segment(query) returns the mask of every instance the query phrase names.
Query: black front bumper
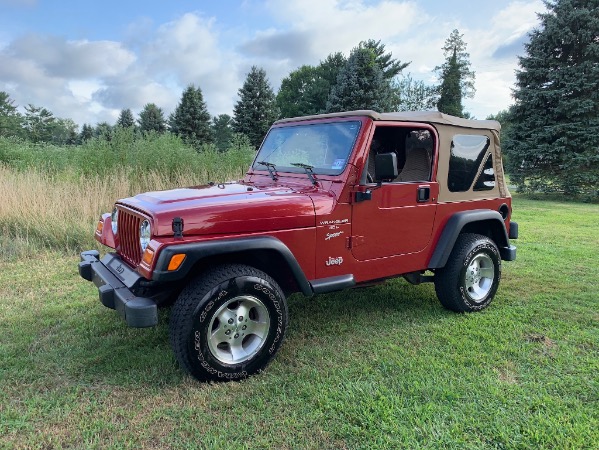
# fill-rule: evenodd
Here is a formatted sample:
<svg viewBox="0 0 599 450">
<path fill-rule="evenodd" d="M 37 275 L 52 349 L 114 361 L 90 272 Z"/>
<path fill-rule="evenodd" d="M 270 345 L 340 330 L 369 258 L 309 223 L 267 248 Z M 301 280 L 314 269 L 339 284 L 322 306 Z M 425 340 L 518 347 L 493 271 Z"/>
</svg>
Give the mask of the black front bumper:
<svg viewBox="0 0 599 450">
<path fill-rule="evenodd" d="M 129 326 L 138 328 L 155 326 L 158 322 L 157 305 L 155 301 L 149 298 L 135 296 L 131 289 L 144 279 L 127 265 L 115 254 L 106 254 L 100 261 L 98 251 L 92 251 L 81 252 L 81 261 L 78 268 L 81 277 L 92 282 L 97 286 L 101 303 L 106 307 L 117 310 Z"/>
</svg>

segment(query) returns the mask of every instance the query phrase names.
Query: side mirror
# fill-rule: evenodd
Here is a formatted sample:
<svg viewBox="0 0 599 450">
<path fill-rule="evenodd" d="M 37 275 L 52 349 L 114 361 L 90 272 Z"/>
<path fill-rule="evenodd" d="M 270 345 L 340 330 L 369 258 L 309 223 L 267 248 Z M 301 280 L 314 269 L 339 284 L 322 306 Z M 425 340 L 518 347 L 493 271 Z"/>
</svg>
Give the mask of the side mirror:
<svg viewBox="0 0 599 450">
<path fill-rule="evenodd" d="M 385 180 L 395 179 L 398 175 L 398 170 L 397 157 L 396 153 L 383 153 L 375 155 L 375 172 L 376 182 L 381 182 Z"/>
</svg>

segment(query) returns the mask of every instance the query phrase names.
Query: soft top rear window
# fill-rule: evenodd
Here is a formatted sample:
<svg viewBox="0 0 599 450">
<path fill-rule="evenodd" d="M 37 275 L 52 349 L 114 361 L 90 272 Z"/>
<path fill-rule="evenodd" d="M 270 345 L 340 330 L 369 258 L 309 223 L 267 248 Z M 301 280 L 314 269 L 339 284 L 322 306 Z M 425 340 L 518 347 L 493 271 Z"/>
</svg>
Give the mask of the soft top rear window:
<svg viewBox="0 0 599 450">
<path fill-rule="evenodd" d="M 487 136 L 481 135 L 455 135 L 452 140 L 447 183 L 448 187 L 451 192 L 464 192 L 469 190 L 472 184 L 484 157 L 490 145 L 490 140 Z"/>
</svg>

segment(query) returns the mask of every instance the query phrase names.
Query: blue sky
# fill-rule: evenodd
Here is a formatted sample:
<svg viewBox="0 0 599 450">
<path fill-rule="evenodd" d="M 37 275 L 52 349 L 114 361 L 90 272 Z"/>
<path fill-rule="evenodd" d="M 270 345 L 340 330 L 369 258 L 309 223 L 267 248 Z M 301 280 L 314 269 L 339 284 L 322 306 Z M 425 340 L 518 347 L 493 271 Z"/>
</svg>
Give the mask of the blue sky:
<svg viewBox="0 0 599 450">
<path fill-rule="evenodd" d="M 481 119 L 509 106 L 517 61 L 528 32 L 539 24 L 535 13 L 543 11 L 543 2 L 498 0 L 489 2 L 423 0 L 405 1 L 379 0 L 284 0 L 206 1 L 174 0 L 170 1 L 0 0 L 0 89 L 8 92 L 18 105 L 32 104 L 46 107 L 59 117 L 70 117 L 78 123 L 114 122 L 121 108 L 130 108 L 136 113 L 148 102 L 155 102 L 168 114 L 174 109 L 185 86 L 190 83 L 201 87 L 211 115 L 231 112 L 246 73 L 253 64 L 264 68 L 274 89 L 278 89 L 281 79 L 303 64 L 316 64 L 332 52 L 341 51 L 346 54 L 363 39 L 380 39 L 397 59 L 412 62 L 405 72 L 428 83 L 436 82 L 431 69 L 443 62 L 442 45 L 453 29 L 459 29 L 468 45 L 473 69 L 476 73 L 476 97 L 465 102 L 466 109 Z"/>
</svg>

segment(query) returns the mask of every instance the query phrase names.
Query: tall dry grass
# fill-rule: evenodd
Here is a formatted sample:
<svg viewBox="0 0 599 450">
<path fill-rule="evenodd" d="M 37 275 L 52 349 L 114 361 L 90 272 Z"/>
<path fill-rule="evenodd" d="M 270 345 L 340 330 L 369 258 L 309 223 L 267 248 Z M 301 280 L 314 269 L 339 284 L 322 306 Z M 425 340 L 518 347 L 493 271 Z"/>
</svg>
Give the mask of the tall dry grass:
<svg viewBox="0 0 599 450">
<path fill-rule="evenodd" d="M 85 249 L 96 248 L 97 243 L 93 238 L 95 226 L 101 213 L 111 211 L 115 201 L 141 192 L 202 184 L 211 179 L 217 181 L 237 179 L 244 174 L 239 170 L 202 171 L 198 173 L 188 170 L 169 175 L 156 171 L 132 174 L 132 168 L 125 168 L 112 173 L 108 176 L 79 176 L 69 172 L 52 173 L 35 169 L 24 171 L 0 165 L 0 259 L 29 256 L 50 250 L 73 254 Z"/>
</svg>

